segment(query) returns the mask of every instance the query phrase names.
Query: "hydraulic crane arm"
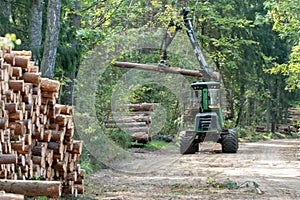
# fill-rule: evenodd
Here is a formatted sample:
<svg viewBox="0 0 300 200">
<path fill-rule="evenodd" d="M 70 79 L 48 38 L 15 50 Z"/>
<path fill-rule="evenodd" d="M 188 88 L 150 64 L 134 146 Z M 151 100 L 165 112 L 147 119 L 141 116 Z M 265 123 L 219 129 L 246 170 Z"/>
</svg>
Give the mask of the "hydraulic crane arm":
<svg viewBox="0 0 300 200">
<path fill-rule="evenodd" d="M 191 18 L 187 18 L 189 17 L 187 16 L 189 12 L 188 8 L 184 7 L 181 14 L 183 15 L 184 22 L 185 28 L 186 26 L 186 31 L 190 41 L 191 42 L 196 55 L 198 61 L 202 69 L 203 70 L 200 70 L 203 74 L 205 78 L 210 79 L 217 80 L 218 78 L 213 69 L 209 67 L 201 50 L 199 43 L 197 39 L 191 22 Z"/>
</svg>

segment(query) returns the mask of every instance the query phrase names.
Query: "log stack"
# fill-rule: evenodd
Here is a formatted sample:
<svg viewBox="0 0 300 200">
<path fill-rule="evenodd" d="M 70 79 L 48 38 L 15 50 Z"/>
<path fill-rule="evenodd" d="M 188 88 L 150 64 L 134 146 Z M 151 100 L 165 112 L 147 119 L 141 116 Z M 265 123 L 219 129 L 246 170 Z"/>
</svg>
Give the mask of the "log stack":
<svg viewBox="0 0 300 200">
<path fill-rule="evenodd" d="M 119 128 L 131 135 L 133 141 L 136 141 L 140 143 L 146 143 L 151 140 L 151 134 L 149 130 L 149 126 L 151 122 L 151 118 L 150 114 L 154 109 L 154 104 L 152 103 L 143 103 L 139 104 L 125 104 L 122 108 L 123 112 L 121 111 L 117 113 L 114 113 L 114 118 L 106 123 L 106 128 Z"/>
<path fill-rule="evenodd" d="M 289 115 L 287 119 L 288 124 L 284 124 L 279 126 L 278 131 L 279 132 L 285 134 L 299 133 L 300 131 L 300 125 L 299 127 L 300 121 L 300 109 L 295 107 L 291 107 L 287 110 L 289 111 Z"/>
<path fill-rule="evenodd" d="M 57 81 L 42 77 L 38 67 L 31 60 L 31 51 L 13 51 L 9 48 L 0 51 L 0 179 L 24 181 L 24 185 L 30 179 L 34 179 L 45 180 L 40 182 L 41 186 L 46 181 L 59 181 L 61 189 L 59 195 L 75 195 L 83 193 L 83 188 L 84 170 L 80 168 L 79 159 L 82 149 L 82 141 L 74 140 L 73 136 L 74 132 L 74 127 L 72 115 L 74 107 L 70 106 L 57 104 L 57 100 L 61 83 Z M 29 196 L 35 196 L 32 191 Z M 39 197 L 39 191 L 35 192 Z M 5 188 L 0 188 L 0 190 L 5 190 Z"/>
</svg>

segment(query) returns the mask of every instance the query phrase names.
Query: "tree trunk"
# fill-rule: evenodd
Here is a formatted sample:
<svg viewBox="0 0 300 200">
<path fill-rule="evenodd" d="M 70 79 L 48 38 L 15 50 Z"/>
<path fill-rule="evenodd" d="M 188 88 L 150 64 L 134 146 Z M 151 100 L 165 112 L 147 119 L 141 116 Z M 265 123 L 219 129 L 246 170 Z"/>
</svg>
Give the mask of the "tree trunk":
<svg viewBox="0 0 300 200">
<path fill-rule="evenodd" d="M 35 65 L 39 66 L 40 58 L 40 53 L 42 41 L 42 28 L 43 4 L 43 0 L 30 0 L 30 7 L 29 5 L 30 11 L 29 28 L 28 32 L 29 42 L 29 46 L 33 54 L 32 57 L 35 62 Z"/>
<path fill-rule="evenodd" d="M 11 4 L 12 0 L 2 1 L 4 0 L 0 1 L 0 10 L 2 19 L 0 25 L 0 29 L 3 35 L 3 29 L 5 34 L 5 32 L 11 32 L 14 30 L 11 30 L 11 26 L 10 25 L 9 20 L 11 16 Z"/>
<path fill-rule="evenodd" d="M 53 79 L 54 75 L 55 63 L 58 43 L 60 28 L 60 16 L 61 4 L 61 0 L 49 0 L 48 4 L 47 23 L 47 28 L 45 38 L 45 42 L 42 61 L 41 66 L 41 70 L 43 77 L 47 77 Z"/>
<path fill-rule="evenodd" d="M 73 62 L 75 63 L 73 67 L 77 68 L 72 72 L 70 73 L 69 77 L 71 81 L 66 83 L 62 88 L 63 94 L 62 92 L 61 101 L 62 104 L 73 105 L 73 95 L 75 82 L 76 74 L 77 70 L 78 72 L 79 62 Z M 70 17 L 72 21 L 71 24 L 73 28 L 74 26 L 74 33 L 76 33 L 76 30 L 79 29 L 80 25 L 81 16 L 75 12 Z M 71 42 L 72 46 L 75 50 L 76 51 L 78 51 L 79 42 L 77 40 L 76 41 L 74 36 L 74 40 Z M 77 11 L 81 10 L 81 2 L 78 0 L 76 0 L 74 3 L 75 10 Z"/>
</svg>

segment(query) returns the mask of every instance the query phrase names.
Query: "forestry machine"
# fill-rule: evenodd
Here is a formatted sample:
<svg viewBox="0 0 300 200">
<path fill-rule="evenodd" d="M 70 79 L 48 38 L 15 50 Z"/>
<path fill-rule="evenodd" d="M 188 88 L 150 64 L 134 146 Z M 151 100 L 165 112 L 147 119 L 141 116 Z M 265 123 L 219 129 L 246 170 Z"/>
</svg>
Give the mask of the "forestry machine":
<svg viewBox="0 0 300 200">
<path fill-rule="evenodd" d="M 184 122 L 193 121 L 194 126 L 193 130 L 189 130 L 180 132 L 180 154 L 193 154 L 199 150 L 199 143 L 206 141 L 212 141 L 221 143 L 223 153 L 236 153 L 238 149 L 238 138 L 236 129 L 225 129 L 224 124 L 224 119 L 228 119 L 233 118 L 233 112 L 232 105 L 229 113 L 226 114 L 222 112 L 224 110 L 221 105 L 224 100 L 223 95 L 225 90 L 221 88 L 219 77 L 213 69 L 209 67 L 202 52 L 191 22 L 191 18 L 188 18 L 189 9 L 184 7 L 181 14 L 183 18 L 187 34 L 192 45 L 201 68 L 200 71 L 203 75 L 203 81 L 198 81 L 191 84 L 191 99 L 189 107 L 185 112 L 184 118 Z M 161 48 L 162 50 L 162 59 L 158 65 L 165 68 L 167 64 L 167 55 L 166 50 L 169 45 L 175 36 L 177 30 L 181 29 L 180 27 L 171 22 L 169 26 L 176 26 L 175 33 L 168 36 L 167 32 Z"/>
</svg>

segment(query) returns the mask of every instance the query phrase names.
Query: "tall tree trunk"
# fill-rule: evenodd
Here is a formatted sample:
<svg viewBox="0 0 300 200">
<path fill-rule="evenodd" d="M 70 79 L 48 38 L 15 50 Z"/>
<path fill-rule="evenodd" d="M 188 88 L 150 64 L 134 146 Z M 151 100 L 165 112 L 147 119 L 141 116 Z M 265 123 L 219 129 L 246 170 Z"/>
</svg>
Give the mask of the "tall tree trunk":
<svg viewBox="0 0 300 200">
<path fill-rule="evenodd" d="M 63 89 L 62 87 L 63 93 L 61 97 L 61 101 L 63 104 L 72 105 L 73 103 L 73 96 L 75 81 L 77 70 L 78 72 L 79 63 L 76 63 L 76 69 L 75 71 L 70 73 L 69 77 L 71 81 L 66 83 L 63 87 Z M 81 4 L 79 0 L 78 0 L 74 2 L 75 11 L 73 15 L 71 15 L 72 22 L 71 24 L 75 29 L 76 31 L 80 26 L 81 15 L 75 14 L 78 12 L 75 12 L 81 10 Z M 77 37 L 74 37 L 74 39 L 71 43 L 73 48 L 74 48 L 77 52 L 79 43 L 75 38 Z M 76 32 L 75 30 L 74 33 Z"/>
<path fill-rule="evenodd" d="M 240 89 L 240 93 L 239 97 L 240 101 L 239 102 L 239 106 L 238 106 L 239 108 L 237 117 L 235 125 L 236 126 L 243 125 L 241 124 L 242 120 L 242 117 L 244 109 L 245 99 L 246 101 L 245 94 L 245 88 L 244 84 L 242 85 L 241 85 Z"/>
<path fill-rule="evenodd" d="M 10 30 L 11 28 L 9 24 L 9 20 L 11 17 L 11 1 L 13 0 L 2 1 L 4 0 L 0 1 L 0 16 L 2 19 L 1 23 L 0 24 L 0 31 L 3 33 L 8 33 L 13 32 Z"/>
<path fill-rule="evenodd" d="M 60 28 L 60 18 L 61 4 L 61 0 L 49 0 L 48 4 L 47 13 L 47 27 L 46 31 L 44 48 L 43 52 L 43 56 L 41 64 L 41 70 L 43 77 L 47 77 L 52 79 L 54 76 L 55 62 L 58 43 Z"/>
<path fill-rule="evenodd" d="M 40 53 L 42 41 L 42 26 L 43 6 L 43 0 L 30 0 L 30 10 L 29 29 L 29 44 L 30 50 L 32 51 L 33 57 L 34 62 L 35 60 L 35 65 L 39 65 L 40 59 Z"/>
</svg>

